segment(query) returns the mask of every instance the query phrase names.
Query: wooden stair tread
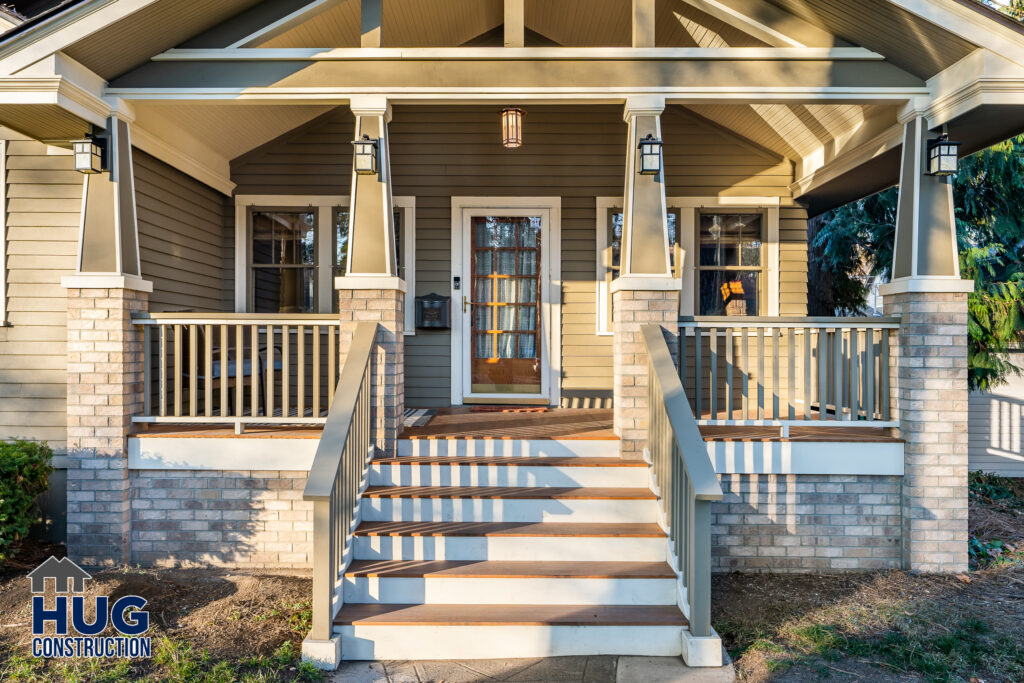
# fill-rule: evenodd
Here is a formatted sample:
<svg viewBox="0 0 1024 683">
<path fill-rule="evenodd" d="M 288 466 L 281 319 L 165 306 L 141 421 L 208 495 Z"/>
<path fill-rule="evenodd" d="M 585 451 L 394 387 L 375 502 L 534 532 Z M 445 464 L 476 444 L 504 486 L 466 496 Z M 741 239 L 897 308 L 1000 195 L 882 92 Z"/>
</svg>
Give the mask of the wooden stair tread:
<svg viewBox="0 0 1024 683">
<path fill-rule="evenodd" d="M 366 489 L 364 496 L 370 498 L 420 498 L 443 499 L 586 499 L 611 500 L 622 499 L 633 500 L 653 500 L 657 498 L 650 489 L 642 488 L 594 487 L 542 487 L 458 486 L 451 487 L 439 486 L 371 486 Z"/>
<path fill-rule="evenodd" d="M 656 523 L 580 523 L 558 522 L 463 522 L 407 521 L 363 521 L 354 532 L 356 536 L 408 536 L 431 537 L 647 537 L 665 538 L 667 533 Z"/>
<path fill-rule="evenodd" d="M 483 578 L 662 578 L 675 579 L 676 575 L 666 562 L 564 561 L 493 561 L 481 560 L 459 561 L 427 560 L 355 560 L 345 572 L 346 576 L 365 577 Z"/>
<path fill-rule="evenodd" d="M 400 456 L 396 457 L 374 459 L 373 464 L 389 465 L 430 464 L 487 466 L 506 466 L 510 465 L 525 466 L 592 467 L 649 467 L 646 462 L 639 460 L 629 460 L 617 457 L 598 457 L 518 456 Z"/>
<path fill-rule="evenodd" d="M 333 621 L 335 625 L 381 626 L 388 625 L 529 625 L 552 626 L 685 626 L 688 622 L 676 605 L 519 605 L 459 604 L 455 605 L 435 604 L 410 605 L 349 603 L 343 606 Z"/>
</svg>

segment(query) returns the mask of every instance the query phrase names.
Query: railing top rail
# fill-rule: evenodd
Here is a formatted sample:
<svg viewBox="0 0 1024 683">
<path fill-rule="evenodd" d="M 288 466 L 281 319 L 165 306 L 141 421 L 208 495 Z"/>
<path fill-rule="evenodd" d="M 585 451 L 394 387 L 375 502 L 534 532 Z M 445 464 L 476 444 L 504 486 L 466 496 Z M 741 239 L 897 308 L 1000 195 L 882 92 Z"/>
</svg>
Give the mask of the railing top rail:
<svg viewBox="0 0 1024 683">
<path fill-rule="evenodd" d="M 358 323 L 344 363 L 332 405 L 323 429 L 316 453 L 310 469 L 302 499 L 308 501 L 329 500 L 340 464 L 344 447 L 350 431 L 359 396 L 359 389 L 369 362 L 376 336 L 377 322 Z"/>
<path fill-rule="evenodd" d="M 778 317 L 752 316 L 680 316 L 679 321 L 680 327 L 690 328 L 701 327 L 766 327 L 770 326 L 815 327 L 829 326 L 834 327 L 851 327 L 894 328 L 900 326 L 901 320 L 897 317 L 832 317 L 814 316 L 802 317 L 798 316 Z"/>
<path fill-rule="evenodd" d="M 663 335 L 663 327 L 651 324 L 643 326 L 641 330 L 649 356 L 653 372 L 650 382 L 658 382 L 663 398 L 668 419 L 695 493 L 697 500 L 720 500 L 723 496 L 722 489 L 712 466 L 705 442 L 700 432 L 686 397 L 674 363 Z"/>
<path fill-rule="evenodd" d="M 337 314 L 295 314 L 196 312 L 153 312 L 132 316 L 132 323 L 140 325 L 179 324 L 192 322 L 214 324 L 319 324 L 340 323 Z"/>
</svg>

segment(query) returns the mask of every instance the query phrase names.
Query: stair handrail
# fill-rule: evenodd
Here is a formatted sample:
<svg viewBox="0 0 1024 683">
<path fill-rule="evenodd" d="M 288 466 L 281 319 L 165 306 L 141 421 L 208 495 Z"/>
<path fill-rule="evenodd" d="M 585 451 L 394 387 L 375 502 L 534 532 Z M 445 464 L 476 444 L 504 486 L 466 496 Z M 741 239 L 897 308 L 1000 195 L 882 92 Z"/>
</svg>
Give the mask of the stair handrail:
<svg viewBox="0 0 1024 683">
<path fill-rule="evenodd" d="M 649 370 L 648 387 L 649 411 L 648 444 L 660 501 L 669 527 L 670 549 L 680 575 L 688 609 L 689 631 L 695 636 L 709 636 L 712 632 L 710 620 L 711 585 L 711 502 L 722 499 L 723 493 L 698 426 L 687 399 L 665 337 L 666 331 L 660 325 L 643 325 L 641 331 L 648 356 Z"/>
<path fill-rule="evenodd" d="M 331 407 L 306 482 L 302 500 L 313 502 L 313 549 L 312 622 L 308 640 L 327 641 L 331 639 L 333 619 L 342 602 L 339 578 L 351 556 L 346 550 L 353 536 L 353 521 L 364 483 L 366 467 L 375 450 L 372 433 L 372 374 L 371 359 L 379 324 L 373 322 L 362 322 L 357 325 L 344 362 Z"/>
</svg>

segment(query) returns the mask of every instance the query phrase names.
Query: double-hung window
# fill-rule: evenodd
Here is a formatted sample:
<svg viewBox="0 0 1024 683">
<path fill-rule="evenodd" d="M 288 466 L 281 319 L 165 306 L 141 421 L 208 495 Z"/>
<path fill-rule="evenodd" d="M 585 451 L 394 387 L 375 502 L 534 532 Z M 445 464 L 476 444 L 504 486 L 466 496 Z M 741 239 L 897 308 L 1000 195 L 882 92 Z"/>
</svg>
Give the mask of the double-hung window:
<svg viewBox="0 0 1024 683">
<path fill-rule="evenodd" d="M 761 314 L 764 297 L 764 217 L 762 213 L 701 210 L 699 217 L 697 277 L 698 314 L 710 316 L 757 316 Z"/>
</svg>

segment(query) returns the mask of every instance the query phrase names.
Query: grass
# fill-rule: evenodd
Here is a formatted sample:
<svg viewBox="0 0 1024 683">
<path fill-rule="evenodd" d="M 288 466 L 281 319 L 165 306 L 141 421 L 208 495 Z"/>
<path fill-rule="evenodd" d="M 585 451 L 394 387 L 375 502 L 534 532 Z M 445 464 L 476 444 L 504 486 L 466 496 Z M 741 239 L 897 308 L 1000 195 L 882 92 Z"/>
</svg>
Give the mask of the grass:
<svg viewBox="0 0 1024 683">
<path fill-rule="evenodd" d="M 68 683 L 117 683 L 142 680 L 155 682 L 194 683 L 265 683 L 288 680 L 309 681 L 321 681 L 324 675 L 309 663 L 298 661 L 300 654 L 290 641 L 285 641 L 271 656 L 255 656 L 232 662 L 225 659 L 213 659 L 207 650 L 197 650 L 188 642 L 163 636 L 154 639 L 152 660 L 113 660 L 109 659 L 53 660 L 38 659 L 20 652 L 0 653 L 0 680 L 21 682 L 64 681 Z"/>
</svg>

